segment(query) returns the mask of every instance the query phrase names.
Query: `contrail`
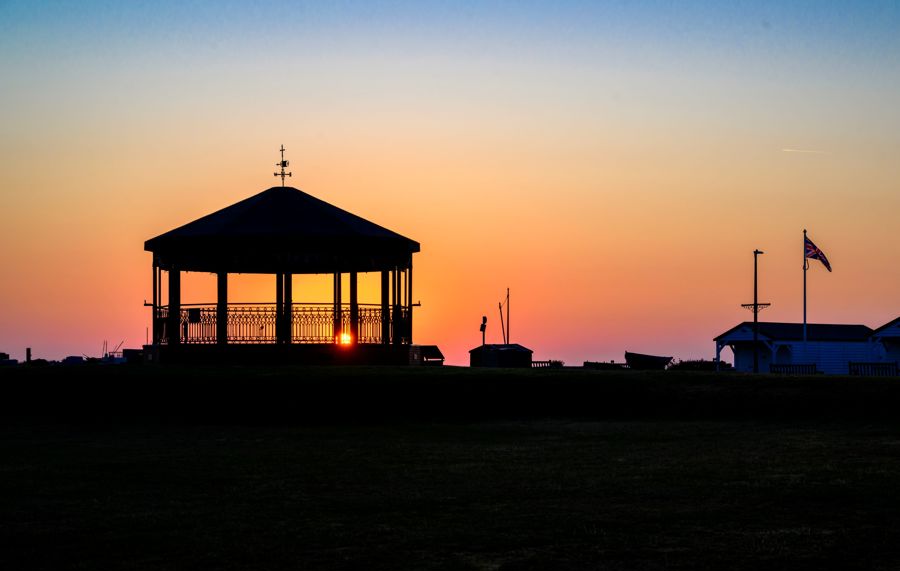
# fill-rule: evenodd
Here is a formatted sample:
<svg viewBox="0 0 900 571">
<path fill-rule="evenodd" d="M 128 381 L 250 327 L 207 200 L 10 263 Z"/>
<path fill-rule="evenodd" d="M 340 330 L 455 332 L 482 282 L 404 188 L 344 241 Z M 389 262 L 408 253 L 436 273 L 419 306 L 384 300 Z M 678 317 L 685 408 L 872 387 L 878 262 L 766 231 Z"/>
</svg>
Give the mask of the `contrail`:
<svg viewBox="0 0 900 571">
<path fill-rule="evenodd" d="M 793 153 L 816 154 L 828 154 L 827 151 L 806 149 L 784 148 L 780 150 L 783 152 Z"/>
</svg>

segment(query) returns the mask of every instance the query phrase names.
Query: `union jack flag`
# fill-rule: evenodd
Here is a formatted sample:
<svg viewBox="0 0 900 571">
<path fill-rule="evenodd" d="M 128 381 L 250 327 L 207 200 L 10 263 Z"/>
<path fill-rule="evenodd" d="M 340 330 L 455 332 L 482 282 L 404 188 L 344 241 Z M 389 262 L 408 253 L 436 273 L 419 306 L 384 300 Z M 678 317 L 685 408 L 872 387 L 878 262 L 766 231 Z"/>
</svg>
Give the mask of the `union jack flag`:
<svg viewBox="0 0 900 571">
<path fill-rule="evenodd" d="M 833 271 L 825 255 L 810 239 L 805 237 L 805 258 L 820 260 L 829 272 Z"/>
</svg>

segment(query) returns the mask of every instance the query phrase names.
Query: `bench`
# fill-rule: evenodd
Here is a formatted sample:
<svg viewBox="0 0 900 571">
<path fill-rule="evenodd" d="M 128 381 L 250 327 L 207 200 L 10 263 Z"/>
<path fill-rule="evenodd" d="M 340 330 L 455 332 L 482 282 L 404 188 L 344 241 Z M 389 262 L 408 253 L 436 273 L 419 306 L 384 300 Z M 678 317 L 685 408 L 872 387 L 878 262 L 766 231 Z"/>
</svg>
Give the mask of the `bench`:
<svg viewBox="0 0 900 571">
<path fill-rule="evenodd" d="M 850 375 L 861 376 L 900 376 L 900 369 L 897 362 L 850 362 L 848 365 Z"/>
</svg>

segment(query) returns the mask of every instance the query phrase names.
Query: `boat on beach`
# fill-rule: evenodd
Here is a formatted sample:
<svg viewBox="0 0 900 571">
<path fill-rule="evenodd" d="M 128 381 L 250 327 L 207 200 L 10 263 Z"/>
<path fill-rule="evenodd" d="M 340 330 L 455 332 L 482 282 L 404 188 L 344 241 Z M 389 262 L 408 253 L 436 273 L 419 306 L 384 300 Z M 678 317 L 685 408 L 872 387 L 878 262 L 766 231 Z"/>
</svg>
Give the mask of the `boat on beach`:
<svg viewBox="0 0 900 571">
<path fill-rule="evenodd" d="M 625 360 L 631 370 L 664 370 L 667 365 L 674 359 L 670 356 L 660 356 L 636 353 L 625 351 Z"/>
</svg>

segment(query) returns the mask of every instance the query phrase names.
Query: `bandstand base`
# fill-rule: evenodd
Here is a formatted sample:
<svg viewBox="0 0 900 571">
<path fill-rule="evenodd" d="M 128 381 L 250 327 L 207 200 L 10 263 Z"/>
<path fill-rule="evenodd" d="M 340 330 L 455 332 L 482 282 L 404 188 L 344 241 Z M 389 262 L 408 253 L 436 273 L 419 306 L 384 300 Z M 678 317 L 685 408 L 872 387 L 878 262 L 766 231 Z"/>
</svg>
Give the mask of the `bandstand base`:
<svg viewBox="0 0 900 571">
<path fill-rule="evenodd" d="M 285 345 L 271 344 L 202 345 L 198 344 L 169 345 L 145 345 L 144 354 L 146 363 L 171 364 L 192 364 L 214 365 L 218 364 L 257 365 L 391 365 L 398 366 L 410 364 L 410 345 L 388 345 L 289 344 Z"/>
</svg>

